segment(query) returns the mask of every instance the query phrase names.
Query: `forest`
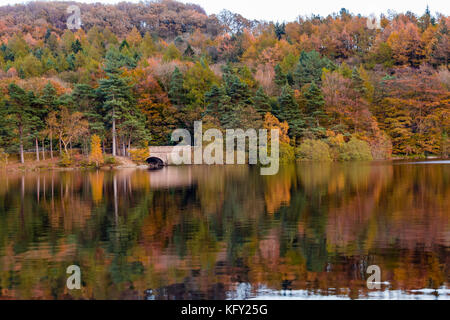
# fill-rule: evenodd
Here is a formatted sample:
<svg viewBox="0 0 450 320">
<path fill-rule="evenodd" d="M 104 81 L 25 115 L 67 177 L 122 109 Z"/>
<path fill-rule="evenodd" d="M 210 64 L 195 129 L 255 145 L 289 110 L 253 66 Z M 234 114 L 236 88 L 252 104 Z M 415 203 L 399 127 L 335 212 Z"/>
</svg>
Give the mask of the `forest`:
<svg viewBox="0 0 450 320">
<path fill-rule="evenodd" d="M 450 68 L 449 17 L 425 8 L 423 14 L 388 12 L 380 18 L 381 29 L 368 28 L 367 18 L 344 9 L 325 17 L 314 15 L 305 18 L 300 11 L 297 21 L 285 23 L 250 20 L 226 10 L 217 15 L 209 15 L 197 5 L 165 0 L 138 4 L 124 3 L 113 5 L 52 2 L 40 2 L 0 7 L 0 162 L 17 155 L 18 161 L 25 163 L 24 153 L 34 152 L 34 159 L 60 157 L 63 163 L 70 163 L 74 148 L 101 163 L 105 154 L 129 156 L 132 150 L 154 145 L 170 145 L 171 132 L 178 127 L 193 130 L 193 121 L 202 120 L 204 129 L 213 128 L 280 128 L 281 157 L 286 160 L 364 160 L 435 156 L 448 157 L 450 153 Z M 82 25 L 80 30 L 67 30 L 67 8 L 71 3 L 80 7 Z"/>
</svg>

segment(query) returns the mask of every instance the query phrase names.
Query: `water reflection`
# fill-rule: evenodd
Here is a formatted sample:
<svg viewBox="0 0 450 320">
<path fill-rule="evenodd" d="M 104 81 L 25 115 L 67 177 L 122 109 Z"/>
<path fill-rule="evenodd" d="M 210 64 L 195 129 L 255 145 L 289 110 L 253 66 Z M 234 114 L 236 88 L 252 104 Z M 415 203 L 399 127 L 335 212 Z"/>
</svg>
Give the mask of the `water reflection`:
<svg viewBox="0 0 450 320">
<path fill-rule="evenodd" d="M 448 298 L 450 230 L 450 166 L 446 163 L 427 165 L 374 162 L 346 164 L 304 164 L 283 166 L 277 176 L 260 176 L 258 168 L 246 166 L 191 166 L 152 171 L 131 170 L 82 172 L 76 171 L 12 174 L 0 173 L 0 299 L 43 299 L 88 298 L 105 299 L 216 299 L 289 298 Z M 73 264 L 80 265 L 82 272 L 82 290 L 75 291 L 66 289 L 66 267 Z M 367 267 L 374 264 L 381 266 L 383 283 L 380 291 L 367 290 Z"/>
</svg>

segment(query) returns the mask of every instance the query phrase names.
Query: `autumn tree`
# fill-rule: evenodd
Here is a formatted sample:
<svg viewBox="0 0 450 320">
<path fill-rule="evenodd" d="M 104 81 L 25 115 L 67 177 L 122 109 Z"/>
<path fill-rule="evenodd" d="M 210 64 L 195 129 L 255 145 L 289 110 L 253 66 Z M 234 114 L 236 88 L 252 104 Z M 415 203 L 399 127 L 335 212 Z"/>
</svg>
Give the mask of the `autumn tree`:
<svg viewBox="0 0 450 320">
<path fill-rule="evenodd" d="M 145 126 L 149 136 L 150 142 L 153 145 L 164 145 L 169 143 L 170 139 L 170 132 L 177 127 L 177 109 L 173 106 L 171 104 L 167 94 L 156 79 L 150 74 L 150 70 L 137 68 L 132 73 L 134 94 L 136 95 L 137 108 L 145 117 Z"/>
<path fill-rule="evenodd" d="M 393 56 L 397 64 L 401 65 L 405 65 L 418 66 L 423 58 L 423 43 L 421 39 L 419 31 L 417 26 L 411 22 L 404 24 L 399 24 L 396 30 L 391 33 L 387 41 L 393 52 Z"/>
<path fill-rule="evenodd" d="M 89 158 L 90 162 L 95 163 L 96 167 L 99 167 L 103 162 L 103 156 L 101 146 L 101 141 L 99 136 L 95 134 L 91 136 L 91 147 L 90 156 Z"/>
<path fill-rule="evenodd" d="M 212 70 L 211 70 L 209 65 L 205 59 L 201 59 L 198 61 L 191 67 L 187 71 L 184 77 L 183 85 L 186 92 L 186 96 L 187 100 L 191 105 L 200 107 L 204 110 L 205 104 L 205 93 L 211 90 L 212 86 L 219 83 L 219 80 Z"/>
<path fill-rule="evenodd" d="M 66 107 L 62 107 L 59 113 L 52 112 L 49 117 L 51 119 L 55 119 L 55 124 L 57 133 L 64 148 L 65 154 L 69 159 L 71 156 L 69 152 L 68 147 L 71 143 L 84 136 L 88 133 L 88 122 L 83 118 L 83 114 L 79 112 L 75 112 L 71 113 Z"/>
</svg>

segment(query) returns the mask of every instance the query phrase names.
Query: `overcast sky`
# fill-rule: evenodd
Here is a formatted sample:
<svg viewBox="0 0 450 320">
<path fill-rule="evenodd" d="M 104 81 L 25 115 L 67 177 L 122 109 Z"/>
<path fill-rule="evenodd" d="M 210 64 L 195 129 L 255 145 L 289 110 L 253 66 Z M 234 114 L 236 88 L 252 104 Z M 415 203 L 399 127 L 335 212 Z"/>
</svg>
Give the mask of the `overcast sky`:
<svg viewBox="0 0 450 320">
<path fill-rule="evenodd" d="M 388 9 L 392 10 L 398 13 L 411 11 L 417 14 L 422 14 L 428 4 L 432 13 L 439 12 L 449 16 L 450 8 L 450 0 L 305 0 L 198 0 L 182 1 L 182 2 L 195 3 L 200 5 L 206 10 L 208 14 L 218 13 L 223 9 L 227 9 L 241 14 L 248 19 L 253 19 L 273 21 L 294 21 L 299 15 L 306 16 L 313 14 L 318 14 L 325 16 L 334 12 L 339 12 L 343 7 L 355 14 L 360 13 L 364 15 L 387 13 Z M 93 2 L 114 3 L 121 2 L 121 0 L 81 0 L 78 2 L 95 3 Z M 0 0 L 0 5 L 28 2 L 21 0 Z M 133 0 L 129 2 L 140 2 L 137 0 Z"/>
</svg>

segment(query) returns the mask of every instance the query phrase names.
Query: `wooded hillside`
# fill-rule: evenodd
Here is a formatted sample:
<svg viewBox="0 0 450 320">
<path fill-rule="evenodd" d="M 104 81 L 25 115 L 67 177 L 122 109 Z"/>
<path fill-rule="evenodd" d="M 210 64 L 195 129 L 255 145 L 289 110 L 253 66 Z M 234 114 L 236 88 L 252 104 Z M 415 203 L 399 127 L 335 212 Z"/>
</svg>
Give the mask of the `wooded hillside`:
<svg viewBox="0 0 450 320">
<path fill-rule="evenodd" d="M 172 1 L 162 1 L 142 4 L 123 3 L 111 5 L 58 2 L 40 2 L 0 7 L 0 149 L 0 153 L 16 153 L 23 149 L 42 148 L 64 151 L 68 147 L 81 147 L 88 154 L 90 135 L 99 135 L 104 149 L 110 151 L 115 139 L 116 153 L 126 155 L 130 147 L 169 144 L 171 131 L 176 128 L 192 128 L 194 120 L 203 120 L 204 127 L 233 128 L 263 128 L 278 127 L 282 129 L 282 155 L 287 158 L 348 160 L 399 156 L 447 156 L 450 152 L 450 70 L 449 17 L 427 11 L 419 17 L 411 13 L 386 15 L 381 18 L 381 29 L 368 29 L 367 18 L 343 10 L 327 17 L 301 17 L 296 21 L 284 24 L 249 20 L 228 11 L 208 16 L 200 6 Z M 82 29 L 67 30 L 67 9 L 70 4 L 78 5 L 81 12 Z"/>
</svg>

